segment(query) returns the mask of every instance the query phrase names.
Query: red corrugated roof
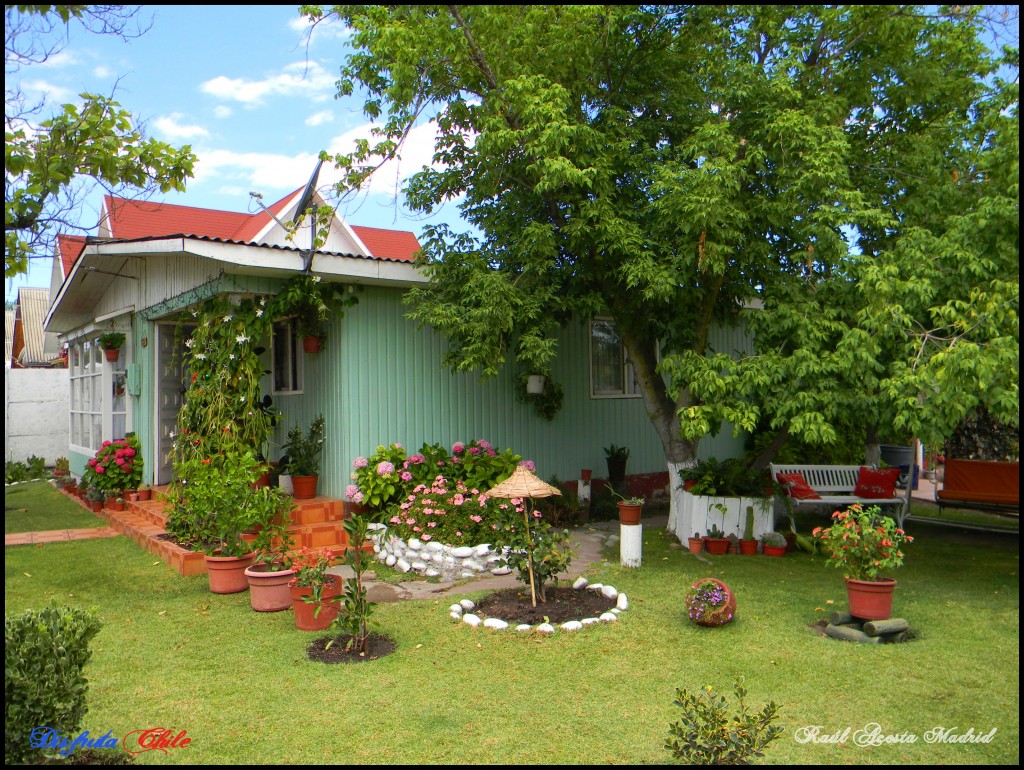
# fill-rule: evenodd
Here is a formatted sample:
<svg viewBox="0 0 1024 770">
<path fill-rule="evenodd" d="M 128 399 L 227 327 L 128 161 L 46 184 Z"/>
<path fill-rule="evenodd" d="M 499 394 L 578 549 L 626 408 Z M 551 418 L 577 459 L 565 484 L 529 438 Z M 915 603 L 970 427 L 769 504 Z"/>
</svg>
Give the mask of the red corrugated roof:
<svg viewBox="0 0 1024 770">
<path fill-rule="evenodd" d="M 62 265 L 63 275 L 66 278 L 78 257 L 81 253 L 84 247 L 86 238 L 84 236 L 64 235 L 58 235 L 58 249 Z"/>
<path fill-rule="evenodd" d="M 270 220 L 270 215 L 262 210 L 254 214 L 229 212 L 171 204 L 129 200 L 105 196 L 112 238 L 128 240 L 169 235 L 191 235 L 232 241 L 251 242 Z M 413 261 L 420 248 L 418 240 L 412 232 L 357 226 L 351 226 L 353 230 L 374 257 L 402 261 Z M 301 187 L 268 207 L 273 214 L 279 214 L 290 200 L 299 192 Z M 65 262 L 65 276 L 71 263 Z"/>
</svg>

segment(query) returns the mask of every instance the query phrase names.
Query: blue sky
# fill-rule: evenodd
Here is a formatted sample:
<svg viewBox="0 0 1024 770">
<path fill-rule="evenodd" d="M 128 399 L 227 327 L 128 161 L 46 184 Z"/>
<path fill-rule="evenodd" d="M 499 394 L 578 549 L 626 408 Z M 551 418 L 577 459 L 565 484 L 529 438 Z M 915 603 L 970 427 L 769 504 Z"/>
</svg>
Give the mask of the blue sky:
<svg viewBox="0 0 1024 770">
<path fill-rule="evenodd" d="M 91 34 L 72 21 L 67 47 L 46 63 L 22 69 L 18 79 L 28 95 L 55 103 L 73 102 L 81 91 L 111 94 L 146 127 L 147 134 L 175 145 L 191 144 L 199 159 L 186 193 L 161 196 L 167 202 L 235 211 L 254 210 L 248 192 L 260 192 L 268 204 L 307 182 L 319 152 L 349 150 L 355 137 L 367 135 L 369 123 L 361 112 L 362 100 L 357 96 L 335 100 L 336 84 L 345 53 L 346 30 L 338 24 L 322 25 L 309 37 L 308 23 L 297 14 L 297 6 L 143 6 L 139 19 L 152 27 L 139 38 L 124 41 L 116 37 Z M 426 224 L 444 221 L 455 226 L 459 214 L 453 203 L 429 218 L 412 214 L 400 206 L 400 181 L 431 161 L 433 127 L 429 123 L 413 131 L 400 164 L 380 169 L 367 192 L 342 206 L 340 212 L 351 224 L 407 230 L 420 234 Z M 7 296 L 12 298 L 18 285 L 49 286 L 50 260 L 34 260 L 29 276 L 7 281 Z M 323 185 L 338 175 L 326 167 L 319 180 Z M 98 207 L 98 195 L 88 201 L 94 212 Z"/>
</svg>

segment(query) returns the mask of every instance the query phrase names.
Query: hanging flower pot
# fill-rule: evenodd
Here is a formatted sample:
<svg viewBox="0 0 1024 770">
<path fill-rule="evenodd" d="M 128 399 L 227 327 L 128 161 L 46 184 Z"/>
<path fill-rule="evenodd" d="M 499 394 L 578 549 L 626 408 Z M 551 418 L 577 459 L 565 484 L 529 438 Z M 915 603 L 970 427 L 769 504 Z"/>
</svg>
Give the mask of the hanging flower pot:
<svg viewBox="0 0 1024 770">
<path fill-rule="evenodd" d="M 316 336 L 305 336 L 303 340 L 303 348 L 306 353 L 315 354 L 320 352 L 321 342 L 320 337 Z"/>
<path fill-rule="evenodd" d="M 845 578 L 848 596 L 850 614 L 859 619 L 866 620 L 884 620 L 892 617 L 893 594 L 897 581 L 893 580 L 869 581 L 858 580 Z"/>
<path fill-rule="evenodd" d="M 527 380 L 526 391 L 529 394 L 538 395 L 543 393 L 544 391 L 546 379 L 544 375 L 529 375 Z"/>
<path fill-rule="evenodd" d="M 103 351 L 107 362 L 116 362 L 119 360 L 119 356 L 120 350 L 116 348 L 112 349 L 108 348 Z"/>
</svg>

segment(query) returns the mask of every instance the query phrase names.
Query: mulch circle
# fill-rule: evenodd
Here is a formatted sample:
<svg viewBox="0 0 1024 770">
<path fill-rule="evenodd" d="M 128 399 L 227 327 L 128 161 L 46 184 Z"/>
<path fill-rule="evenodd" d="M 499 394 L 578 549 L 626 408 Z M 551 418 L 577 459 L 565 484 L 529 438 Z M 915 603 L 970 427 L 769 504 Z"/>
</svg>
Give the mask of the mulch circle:
<svg viewBox="0 0 1024 770">
<path fill-rule="evenodd" d="M 545 622 L 555 624 L 592 617 L 598 617 L 616 606 L 616 600 L 607 598 L 598 590 L 563 588 L 546 589 L 547 603 L 542 603 L 539 598 L 536 607 L 532 606 L 529 589 L 510 588 L 497 591 L 476 603 L 473 613 L 486 617 L 499 618 L 511 624 L 528 624 L 533 625 Z"/>
<path fill-rule="evenodd" d="M 367 638 L 367 651 L 365 655 L 361 655 L 353 648 L 347 649 L 348 643 L 352 636 L 347 634 L 331 637 L 322 637 L 312 642 L 307 649 L 307 653 L 310 660 L 326 663 L 355 663 L 375 660 L 395 652 L 397 648 L 397 644 L 387 636 L 371 632 Z M 332 643 L 328 649 L 328 643 Z"/>
</svg>

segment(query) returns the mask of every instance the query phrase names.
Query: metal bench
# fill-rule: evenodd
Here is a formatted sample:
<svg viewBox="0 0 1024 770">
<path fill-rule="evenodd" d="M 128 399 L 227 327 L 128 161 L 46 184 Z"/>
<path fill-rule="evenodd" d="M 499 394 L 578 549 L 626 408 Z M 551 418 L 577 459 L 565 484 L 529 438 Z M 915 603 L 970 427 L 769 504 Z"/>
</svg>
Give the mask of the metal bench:
<svg viewBox="0 0 1024 770">
<path fill-rule="evenodd" d="M 893 497 L 880 499 L 859 497 L 854 494 L 861 465 L 817 465 L 769 464 L 772 479 L 777 480 L 779 473 L 800 473 L 808 484 L 820 497 L 816 499 L 797 499 L 787 495 L 784 501 L 796 509 L 807 509 L 812 507 L 825 506 L 834 509 L 858 503 L 867 506 L 896 506 L 895 517 L 901 529 L 908 511 L 912 488 L 912 483 L 907 483 L 904 490 L 897 487 Z"/>
</svg>

